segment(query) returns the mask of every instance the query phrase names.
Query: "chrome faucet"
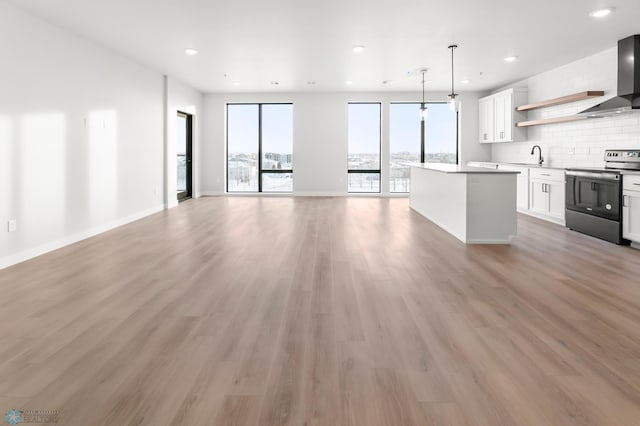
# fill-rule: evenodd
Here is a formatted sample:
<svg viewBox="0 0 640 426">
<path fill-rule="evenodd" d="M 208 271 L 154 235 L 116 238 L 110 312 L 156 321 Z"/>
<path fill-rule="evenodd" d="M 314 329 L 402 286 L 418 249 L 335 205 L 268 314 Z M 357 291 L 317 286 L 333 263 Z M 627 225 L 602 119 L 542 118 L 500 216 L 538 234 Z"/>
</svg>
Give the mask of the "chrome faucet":
<svg viewBox="0 0 640 426">
<path fill-rule="evenodd" d="M 542 155 L 541 147 L 538 145 L 534 145 L 531 151 L 531 155 L 534 155 L 535 150 L 537 147 L 539 151 L 538 164 L 540 167 L 543 163 L 544 161 L 544 159 Z"/>
</svg>

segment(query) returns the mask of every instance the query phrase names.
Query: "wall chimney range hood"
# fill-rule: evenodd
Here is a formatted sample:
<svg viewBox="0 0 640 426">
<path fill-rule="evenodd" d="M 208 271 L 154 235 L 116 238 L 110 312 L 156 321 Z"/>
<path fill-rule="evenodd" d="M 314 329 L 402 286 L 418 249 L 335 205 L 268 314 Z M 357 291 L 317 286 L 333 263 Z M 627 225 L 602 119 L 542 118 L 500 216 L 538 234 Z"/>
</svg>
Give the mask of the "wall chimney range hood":
<svg viewBox="0 0 640 426">
<path fill-rule="evenodd" d="M 601 117 L 633 111 L 640 111 L 640 66 L 636 66 L 635 59 L 640 57 L 640 34 L 637 34 L 618 41 L 618 65 L 617 96 L 585 110 L 580 112 L 580 115 L 585 115 L 590 118 Z"/>
</svg>

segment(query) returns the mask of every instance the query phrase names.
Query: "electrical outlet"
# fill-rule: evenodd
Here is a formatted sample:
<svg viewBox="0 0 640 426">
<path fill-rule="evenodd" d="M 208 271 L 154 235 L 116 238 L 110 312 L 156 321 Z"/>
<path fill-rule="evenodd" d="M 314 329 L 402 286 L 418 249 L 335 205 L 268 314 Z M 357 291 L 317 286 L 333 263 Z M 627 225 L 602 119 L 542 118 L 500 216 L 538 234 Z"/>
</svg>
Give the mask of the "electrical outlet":
<svg viewBox="0 0 640 426">
<path fill-rule="evenodd" d="M 13 219 L 8 221 L 7 232 L 13 232 L 17 231 L 17 220 Z"/>
<path fill-rule="evenodd" d="M 567 154 L 571 155 L 575 155 L 575 147 L 570 147 L 569 149 L 568 147 Z"/>
</svg>

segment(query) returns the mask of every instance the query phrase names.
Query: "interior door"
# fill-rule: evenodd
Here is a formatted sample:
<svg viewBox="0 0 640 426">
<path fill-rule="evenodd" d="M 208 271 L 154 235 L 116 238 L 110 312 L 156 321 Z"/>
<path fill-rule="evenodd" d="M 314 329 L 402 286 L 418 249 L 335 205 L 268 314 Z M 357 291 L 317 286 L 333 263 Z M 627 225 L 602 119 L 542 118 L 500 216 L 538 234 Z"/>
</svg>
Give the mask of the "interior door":
<svg viewBox="0 0 640 426">
<path fill-rule="evenodd" d="M 178 112 L 176 119 L 176 142 L 177 164 L 177 200 L 182 201 L 191 198 L 192 194 L 192 115 L 181 112 Z"/>
</svg>

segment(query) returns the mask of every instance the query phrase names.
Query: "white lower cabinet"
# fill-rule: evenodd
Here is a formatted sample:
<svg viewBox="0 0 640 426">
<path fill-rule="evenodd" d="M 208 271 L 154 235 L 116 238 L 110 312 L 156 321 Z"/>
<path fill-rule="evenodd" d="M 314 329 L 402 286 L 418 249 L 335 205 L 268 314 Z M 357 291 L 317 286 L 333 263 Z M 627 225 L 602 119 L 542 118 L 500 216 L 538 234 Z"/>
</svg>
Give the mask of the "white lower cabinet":
<svg viewBox="0 0 640 426">
<path fill-rule="evenodd" d="M 530 203 L 529 208 L 531 212 L 549 219 L 555 222 L 564 223 L 565 217 L 565 191 L 564 182 L 553 181 L 533 178 L 530 181 Z"/>
<path fill-rule="evenodd" d="M 564 225 L 565 221 L 565 178 L 563 169 L 554 169 L 546 167 L 527 167 L 519 165 L 507 164 L 499 164 L 497 169 L 506 170 L 519 171 L 520 173 L 517 178 L 517 205 L 518 211 L 560 224 Z"/>
<path fill-rule="evenodd" d="M 500 170 L 505 170 L 516 171 L 520 172 L 517 176 L 517 209 L 520 211 L 525 211 L 529 209 L 529 169 L 526 167 L 521 167 L 509 165 L 500 164 L 496 167 Z"/>
<path fill-rule="evenodd" d="M 542 180 L 532 179 L 530 182 L 530 188 L 529 192 L 530 196 L 530 202 L 529 209 L 533 212 L 542 214 L 546 214 L 549 210 L 549 197 L 546 192 L 546 182 Z"/>
<path fill-rule="evenodd" d="M 640 175 L 634 174 L 624 174 L 622 181 L 623 188 L 622 217 L 623 238 L 630 240 L 635 247 L 640 248 Z"/>
<path fill-rule="evenodd" d="M 497 169 L 502 170 L 518 171 L 517 180 L 517 209 L 521 212 L 563 225 L 565 224 L 565 178 L 564 169 L 559 169 L 504 163 L 468 162 L 469 166 L 493 168 L 493 165 L 497 165 Z M 636 221 L 636 233 L 640 233 L 640 217 Z M 640 192 L 638 191 L 637 209 L 640 216 Z M 640 244 L 640 234 L 637 240 Z M 640 175 L 638 183 L 640 187 Z"/>
</svg>

